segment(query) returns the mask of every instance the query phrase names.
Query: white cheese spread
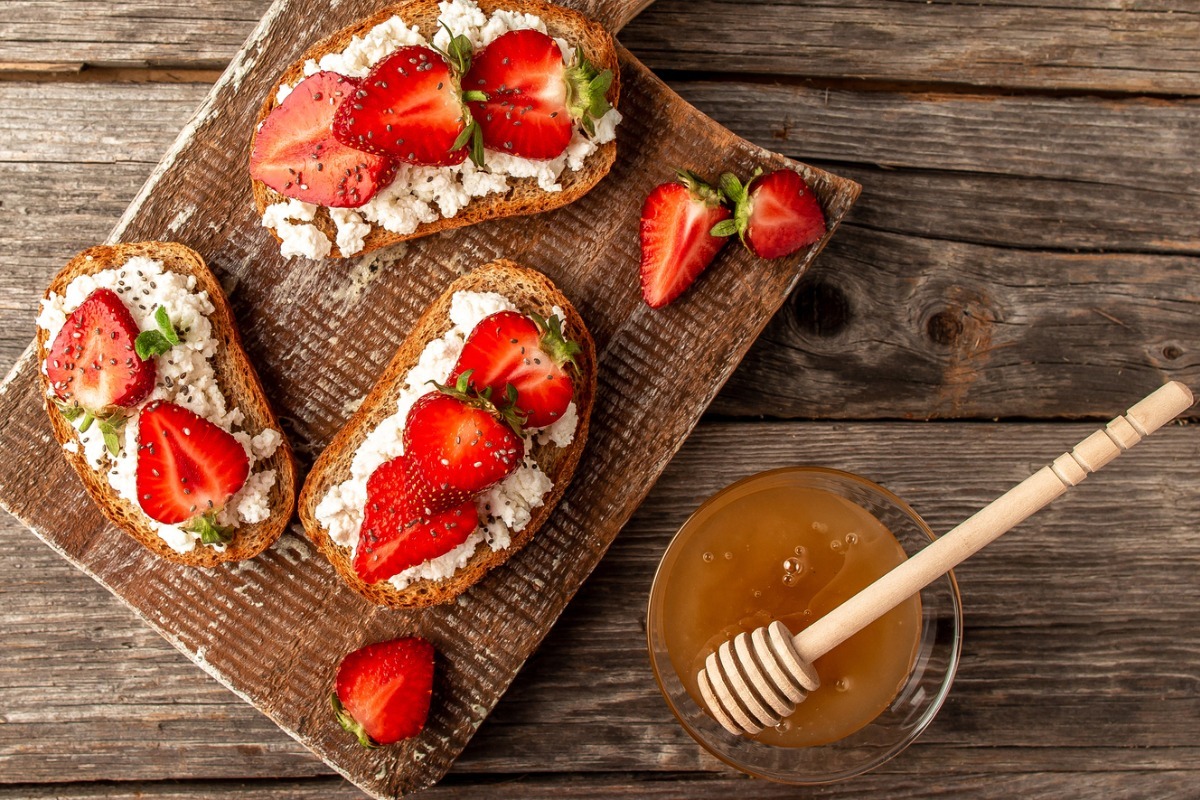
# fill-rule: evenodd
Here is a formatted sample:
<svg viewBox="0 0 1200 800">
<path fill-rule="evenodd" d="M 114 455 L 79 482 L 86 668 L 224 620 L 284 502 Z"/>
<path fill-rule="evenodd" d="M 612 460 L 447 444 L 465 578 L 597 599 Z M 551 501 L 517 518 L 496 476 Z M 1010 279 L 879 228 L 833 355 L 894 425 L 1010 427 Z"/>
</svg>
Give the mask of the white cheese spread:
<svg viewBox="0 0 1200 800">
<path fill-rule="evenodd" d="M 509 299 L 497 293 L 459 292 L 453 294 L 449 316 L 452 327 L 445 335 L 429 342 L 408 374 L 396 400 L 396 410 L 367 435 L 354 454 L 348 479 L 332 487 L 316 506 L 316 516 L 336 544 L 356 549 L 367 499 L 366 484 L 371 474 L 381 465 L 403 454 L 402 432 L 408 413 L 418 398 L 430 392 L 429 380 L 446 383 L 470 333 L 481 320 L 495 312 L 518 309 Z M 481 542 L 485 542 L 494 551 L 504 550 L 511 545 L 511 535 L 528 526 L 533 510 L 542 505 L 553 484 L 530 454 L 536 436 L 538 443 L 552 442 L 562 448 L 572 443 L 579 418 L 573 401 L 561 418 L 545 428 L 528 430 L 525 439 L 526 458 L 516 471 L 475 500 L 482 525 L 459 546 L 441 556 L 409 568 L 392 577 L 389 582 L 399 590 L 418 580 L 439 580 L 450 576 L 469 561 Z"/>
<path fill-rule="evenodd" d="M 468 160 L 452 167 L 428 167 L 399 164 L 395 179 L 360 208 L 331 210 L 338 250 L 344 258 L 361 251 L 370 222 L 398 235 L 410 234 L 423 224 L 455 216 L 475 198 L 508 192 L 510 179 L 535 178 L 540 189 L 549 192 L 562 191 L 559 179 L 565 170 L 579 171 L 600 145 L 614 140 L 621 115 L 613 108 L 595 123 L 595 135 L 589 138 L 577 125 L 566 151 L 553 160 L 537 161 L 488 150 L 486 172 Z M 310 59 L 303 68 L 306 76 L 322 71 L 332 71 L 350 77 L 363 78 L 376 63 L 401 46 L 430 44 L 416 26 L 410 27 L 395 15 L 360 37 L 354 37 L 343 52 L 326 54 L 319 61 Z M 485 47 L 500 35 L 513 30 L 534 29 L 547 33 L 545 23 L 536 15 L 500 10 L 486 16 L 472 0 L 455 0 L 439 3 L 439 25 L 432 44 L 444 49 L 450 40 L 443 24 L 456 35 L 466 35 L 477 50 Z M 334 243 L 312 223 L 318 206 L 294 200 L 269 205 L 263 213 L 263 226 L 274 230 L 282 241 L 280 253 L 286 257 L 301 256 L 314 259 L 328 257 Z M 556 40 L 568 64 L 574 57 L 574 49 L 564 40 Z M 294 88 L 284 84 L 277 92 L 276 101 L 281 103 Z"/>
<path fill-rule="evenodd" d="M 112 457 L 96 424 L 63 446 L 70 452 L 78 452 L 80 445 L 90 466 L 106 475 L 111 488 L 135 506 L 139 507 L 136 488 L 137 437 L 140 408 L 157 399 L 178 404 L 232 433 L 247 452 L 251 472 L 246 482 L 219 513 L 218 523 L 231 527 L 264 520 L 270 516 L 269 493 L 277 478 L 274 469 L 255 470 L 255 465 L 272 456 L 282 441 L 281 433 L 270 428 L 253 435 L 241 429 L 245 418 L 240 408 L 229 408 L 212 366 L 219 346 L 208 317 L 215 309 L 206 291 L 196 291 L 196 277 L 166 270 L 161 262 L 137 255 L 120 267 L 76 277 L 67 287 L 64 295 L 52 294 L 42 301 L 36 324 L 47 332 L 47 345 L 51 345 L 70 314 L 97 289 L 109 288 L 119 295 L 141 330 L 156 330 L 154 312 L 162 305 L 180 335 L 181 343 L 155 358 L 157 375 L 154 391 L 142 401 L 122 429 L 121 454 Z M 181 553 L 193 550 L 199 541 L 199 534 L 147 519 L 148 525 L 173 549 Z"/>
</svg>

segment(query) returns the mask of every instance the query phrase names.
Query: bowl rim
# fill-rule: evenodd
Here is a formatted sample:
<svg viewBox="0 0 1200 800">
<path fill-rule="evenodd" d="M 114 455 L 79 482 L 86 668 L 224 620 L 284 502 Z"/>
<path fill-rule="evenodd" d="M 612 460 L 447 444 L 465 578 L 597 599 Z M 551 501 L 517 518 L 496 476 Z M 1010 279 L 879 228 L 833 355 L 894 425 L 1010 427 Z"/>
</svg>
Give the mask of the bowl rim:
<svg viewBox="0 0 1200 800">
<path fill-rule="evenodd" d="M 655 654 L 652 615 L 656 593 L 668 554 L 681 532 L 708 507 L 720 498 L 749 483 L 784 474 L 816 474 L 862 485 L 881 496 L 911 518 L 931 542 L 938 538 L 926 521 L 903 499 L 887 488 L 863 476 L 841 469 L 810 465 L 794 465 L 769 469 L 745 476 L 721 488 L 696 507 L 678 527 L 665 548 L 654 573 L 646 609 L 646 645 L 652 671 L 660 694 L 677 722 L 707 753 L 733 769 L 751 776 L 779 783 L 802 786 L 825 785 L 856 777 L 879 768 L 903 752 L 923 734 L 939 713 L 953 684 L 961 658 L 963 631 L 963 617 L 961 593 L 954 571 L 950 570 L 942 576 L 948 580 L 952 602 L 954 635 L 945 677 L 927 710 L 918 723 L 897 746 L 890 748 L 884 756 L 866 766 L 812 779 L 778 775 L 740 763 L 717 750 L 680 713 L 665 686 L 661 668 Z M 829 745 L 815 745 L 814 749 Z"/>
</svg>

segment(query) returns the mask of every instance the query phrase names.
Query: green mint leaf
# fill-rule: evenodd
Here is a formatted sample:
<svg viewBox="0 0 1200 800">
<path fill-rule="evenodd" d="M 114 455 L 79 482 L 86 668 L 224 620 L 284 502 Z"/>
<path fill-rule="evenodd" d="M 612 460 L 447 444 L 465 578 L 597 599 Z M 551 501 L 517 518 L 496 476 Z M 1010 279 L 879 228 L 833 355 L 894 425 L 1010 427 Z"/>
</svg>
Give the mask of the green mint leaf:
<svg viewBox="0 0 1200 800">
<path fill-rule="evenodd" d="M 155 356 L 163 354 L 170 350 L 172 345 L 160 331 L 145 331 L 139 334 L 135 340 L 135 352 L 141 360 L 146 361 Z"/>
<path fill-rule="evenodd" d="M 166 341 L 172 346 L 180 344 L 180 339 L 167 313 L 165 307 L 159 306 L 155 313 L 155 320 L 159 330 Z"/>
</svg>

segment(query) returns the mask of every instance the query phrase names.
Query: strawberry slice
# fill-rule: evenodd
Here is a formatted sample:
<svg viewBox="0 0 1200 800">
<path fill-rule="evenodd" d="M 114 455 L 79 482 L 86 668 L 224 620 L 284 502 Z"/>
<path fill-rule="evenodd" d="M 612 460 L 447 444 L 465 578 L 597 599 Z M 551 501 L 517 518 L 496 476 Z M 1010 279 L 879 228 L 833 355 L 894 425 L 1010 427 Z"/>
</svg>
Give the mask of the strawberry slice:
<svg viewBox="0 0 1200 800">
<path fill-rule="evenodd" d="M 283 101 L 270 112 L 255 136 L 250 165 L 251 176 L 287 197 L 327 207 L 360 207 L 394 179 L 396 166 L 391 159 L 346 146 L 335 138 L 330 128 L 338 105 L 357 90 L 359 82 L 332 72 L 318 72 L 302 80 Z"/>
<path fill-rule="evenodd" d="M 388 579 L 406 569 L 445 554 L 462 544 L 479 524 L 475 505 L 469 501 L 443 512 L 427 515 L 422 505 L 415 501 L 410 491 L 407 458 L 401 456 L 378 467 L 368 479 L 365 516 L 353 562 L 354 571 L 368 584 Z"/>
<path fill-rule="evenodd" d="M 463 101 L 457 70 L 437 51 L 423 46 L 406 46 L 398 49 L 376 65 L 357 88 L 339 106 L 333 120 L 333 135 L 343 144 L 360 150 L 420 165 L 447 166 L 463 163 L 469 151 L 460 140 L 471 121 L 471 115 Z M 470 59 L 470 46 L 468 41 L 464 58 Z M 462 53 L 452 46 L 454 54 Z"/>
<path fill-rule="evenodd" d="M 93 416 L 103 416 L 118 408 L 132 408 L 154 391 L 156 368 L 153 358 L 144 360 L 136 354 L 135 342 L 140 332 L 137 324 L 118 294 L 110 289 L 103 288 L 93 291 L 69 316 L 51 345 L 46 358 L 46 372 L 53 394 L 64 405 L 64 414 L 77 415 L 76 408 Z"/>
<path fill-rule="evenodd" d="M 434 647 L 427 641 L 416 636 L 367 645 L 345 656 L 338 668 L 334 691 L 330 698 L 335 716 L 342 727 L 355 735 L 363 746 L 370 748 L 390 744 L 417 735 L 423 729 L 430 709 L 434 669 Z"/>
<path fill-rule="evenodd" d="M 743 186 L 736 176 L 728 173 L 721 176 L 720 189 L 735 207 L 733 220 L 718 227 L 713 233 L 725 236 L 737 233 L 749 250 L 761 258 L 774 259 L 790 255 L 820 240 L 826 232 L 826 221 L 816 196 L 798 173 L 787 168 L 760 176 L 761 170 L 757 170 L 749 186 Z"/>
<path fill-rule="evenodd" d="M 488 398 L 469 390 L 469 374 L 460 375 L 455 387 L 442 387 L 418 399 L 407 415 L 403 437 L 411 488 L 415 501 L 430 514 L 454 508 L 501 481 L 515 470 L 524 458 L 524 441 L 515 431 L 520 428 L 509 408 L 501 412 Z"/>
<path fill-rule="evenodd" d="M 213 423 L 182 407 L 168 402 L 156 401 L 145 407 L 140 416 L 138 435 L 138 456 L 136 466 L 136 487 L 139 504 L 148 517 L 165 524 L 178 524 L 207 517 L 207 524 L 200 523 L 198 529 L 206 543 L 214 536 L 224 537 L 212 521 L 215 514 L 245 483 L 249 469 L 248 457 L 241 444 L 230 434 Z"/>
<path fill-rule="evenodd" d="M 731 212 L 722 205 L 719 193 L 693 173 L 681 170 L 677 173 L 679 182 L 661 184 L 651 191 L 644 204 L 641 219 L 641 284 L 643 297 L 650 307 L 659 308 L 673 301 L 689 287 L 714 258 L 724 243 L 724 239 L 710 233 L 715 225 L 731 217 Z"/>
<path fill-rule="evenodd" d="M 531 159 L 552 159 L 564 152 L 571 138 L 574 122 L 579 122 L 588 133 L 594 133 L 594 122 L 611 108 L 605 96 L 613 79 L 611 70 L 597 71 L 578 50 L 573 66 L 564 63 L 563 54 L 553 38 L 536 30 L 526 29 L 504 33 L 476 55 L 463 84 L 466 89 L 485 93 L 486 100 L 470 102 L 472 115 L 482 129 L 483 145 L 497 151 Z"/>
<path fill-rule="evenodd" d="M 462 375 L 469 373 L 468 383 L 479 392 L 489 391 L 491 397 L 505 397 L 510 385 L 516 390 L 515 407 L 524 417 L 523 426 L 530 428 L 539 428 L 552 424 L 565 412 L 573 396 L 573 381 L 566 369 L 567 364 L 575 365 L 574 356 L 580 352 L 579 345 L 563 337 L 560 318 L 553 316 L 548 320 L 535 314 L 528 316 L 512 311 L 502 311 L 486 317 L 471 332 L 450 377 L 453 383 Z"/>
</svg>

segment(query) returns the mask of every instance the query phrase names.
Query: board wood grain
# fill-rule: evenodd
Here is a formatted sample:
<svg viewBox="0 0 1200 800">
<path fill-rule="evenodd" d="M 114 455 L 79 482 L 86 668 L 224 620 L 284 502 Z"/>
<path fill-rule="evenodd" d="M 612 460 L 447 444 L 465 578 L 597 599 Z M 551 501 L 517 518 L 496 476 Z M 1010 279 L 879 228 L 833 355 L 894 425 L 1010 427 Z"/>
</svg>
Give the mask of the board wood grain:
<svg viewBox="0 0 1200 800">
<path fill-rule="evenodd" d="M 245 174 L 246 141 L 257 102 L 282 68 L 312 41 L 382 5 L 364 0 L 340 3 L 319 19 L 283 1 L 272 7 L 123 217 L 112 238 L 127 241 L 170 235 L 204 254 L 226 285 L 247 346 L 298 450 L 311 452 L 327 442 L 426 304 L 456 275 L 501 255 L 545 271 L 579 307 L 597 341 L 602 366 L 591 440 L 577 477 L 551 521 L 525 550 L 454 604 L 422 612 L 394 612 L 370 606 L 346 589 L 299 536 L 287 535 L 262 558 L 209 571 L 191 570 L 161 562 L 103 523 L 53 447 L 37 402 L 32 358 L 21 359 L 0 392 L 0 408 L 9 422 L 0 434 L 0 501 L 44 540 L 120 597 L 185 654 L 369 793 L 389 797 L 429 785 L 442 776 L 604 552 L 745 351 L 823 244 L 779 262 L 758 262 L 740 249 L 728 248 L 685 299 L 658 313 L 641 303 L 636 279 L 638 214 L 642 197 L 678 163 L 708 174 L 785 166 L 787 162 L 732 135 L 678 98 L 622 48 L 620 55 L 624 86 L 618 162 L 608 178 L 582 201 L 542 217 L 499 221 L 411 242 L 382 256 L 345 262 L 284 262 L 252 211 Z M 363 643 L 409 633 L 427 636 L 440 651 L 435 707 L 424 734 L 402 746 L 364 752 L 338 729 L 325 707 L 333 670 L 344 653 Z M 800 165 L 827 210 L 831 234 L 859 193 L 855 183 Z M 630 1 L 591 8 L 616 29 L 642 4 Z"/>
</svg>

